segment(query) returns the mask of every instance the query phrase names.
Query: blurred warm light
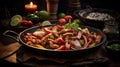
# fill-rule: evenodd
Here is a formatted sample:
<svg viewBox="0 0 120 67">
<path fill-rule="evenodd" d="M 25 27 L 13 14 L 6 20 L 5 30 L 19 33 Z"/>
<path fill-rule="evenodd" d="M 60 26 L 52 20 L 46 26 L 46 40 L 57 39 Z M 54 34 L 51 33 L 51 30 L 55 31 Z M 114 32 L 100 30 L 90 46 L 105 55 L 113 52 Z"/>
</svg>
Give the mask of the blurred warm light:
<svg viewBox="0 0 120 67">
<path fill-rule="evenodd" d="M 33 2 L 30 2 L 30 6 L 33 6 Z"/>
</svg>

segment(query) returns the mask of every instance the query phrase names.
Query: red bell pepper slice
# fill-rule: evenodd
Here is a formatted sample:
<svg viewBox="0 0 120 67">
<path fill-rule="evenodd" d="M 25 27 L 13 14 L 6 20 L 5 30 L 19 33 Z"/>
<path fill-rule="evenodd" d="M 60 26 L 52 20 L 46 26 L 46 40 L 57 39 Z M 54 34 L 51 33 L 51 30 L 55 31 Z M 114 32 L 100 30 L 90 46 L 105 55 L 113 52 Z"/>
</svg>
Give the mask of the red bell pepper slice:
<svg viewBox="0 0 120 67">
<path fill-rule="evenodd" d="M 65 42 L 62 37 L 60 37 L 56 39 L 55 42 L 59 45 L 64 45 L 65 43 Z"/>
<path fill-rule="evenodd" d="M 48 32 L 48 34 L 53 32 L 51 31 L 53 30 L 47 29 L 49 28 L 44 28 L 47 34 Z"/>
<path fill-rule="evenodd" d="M 57 30 L 60 30 L 64 28 L 63 26 L 58 25 L 56 26 Z"/>
</svg>

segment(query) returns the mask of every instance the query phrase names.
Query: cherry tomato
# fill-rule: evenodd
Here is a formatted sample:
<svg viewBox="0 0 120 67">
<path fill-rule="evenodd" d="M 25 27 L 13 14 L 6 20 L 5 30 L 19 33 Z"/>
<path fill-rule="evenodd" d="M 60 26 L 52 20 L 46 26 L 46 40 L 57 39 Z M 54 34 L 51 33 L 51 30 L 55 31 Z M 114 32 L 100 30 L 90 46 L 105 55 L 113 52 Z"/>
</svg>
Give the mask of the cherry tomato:
<svg viewBox="0 0 120 67">
<path fill-rule="evenodd" d="M 29 27 L 33 26 L 33 22 L 32 21 L 28 21 L 28 24 L 27 22 L 28 27 Z"/>
<path fill-rule="evenodd" d="M 60 30 L 64 28 L 64 26 L 57 25 L 56 27 L 58 31 L 59 30 Z"/>
<path fill-rule="evenodd" d="M 60 18 L 59 20 L 58 18 L 58 23 L 61 24 L 66 24 L 67 22 L 64 18 Z"/>
<path fill-rule="evenodd" d="M 73 17 L 71 15 L 67 15 L 63 17 L 65 18 L 68 23 L 70 21 L 68 20 L 73 20 Z"/>
<path fill-rule="evenodd" d="M 21 23 L 22 27 L 23 26 L 29 27 L 34 25 L 33 24 L 32 21 L 26 20 L 22 20 Z"/>
</svg>

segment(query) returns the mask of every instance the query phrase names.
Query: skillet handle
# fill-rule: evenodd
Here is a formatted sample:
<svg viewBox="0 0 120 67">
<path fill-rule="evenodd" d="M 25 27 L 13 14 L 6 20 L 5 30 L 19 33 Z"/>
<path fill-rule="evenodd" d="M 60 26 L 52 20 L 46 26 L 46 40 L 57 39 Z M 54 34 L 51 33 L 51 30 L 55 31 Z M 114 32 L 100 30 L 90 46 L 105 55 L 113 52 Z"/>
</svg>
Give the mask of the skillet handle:
<svg viewBox="0 0 120 67">
<path fill-rule="evenodd" d="M 19 42 L 18 37 L 18 33 L 17 33 L 14 31 L 10 30 L 6 30 L 3 34 L 3 36 L 6 36 L 11 38 L 17 41 L 18 42 Z"/>
</svg>

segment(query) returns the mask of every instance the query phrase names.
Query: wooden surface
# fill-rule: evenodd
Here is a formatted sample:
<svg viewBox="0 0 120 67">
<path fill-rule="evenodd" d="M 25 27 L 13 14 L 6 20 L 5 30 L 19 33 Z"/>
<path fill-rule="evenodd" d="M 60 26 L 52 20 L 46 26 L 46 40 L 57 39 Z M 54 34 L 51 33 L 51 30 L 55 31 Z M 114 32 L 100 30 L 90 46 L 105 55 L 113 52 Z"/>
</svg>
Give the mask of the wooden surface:
<svg viewBox="0 0 120 67">
<path fill-rule="evenodd" d="M 12 39 L 7 37 L 0 36 L 0 59 L 4 59 L 10 62 L 16 63 L 16 54 L 15 54 L 17 50 L 18 50 L 21 45 L 19 43 Z"/>
</svg>

